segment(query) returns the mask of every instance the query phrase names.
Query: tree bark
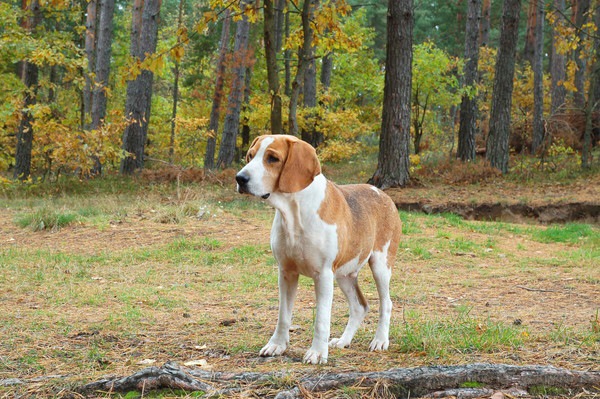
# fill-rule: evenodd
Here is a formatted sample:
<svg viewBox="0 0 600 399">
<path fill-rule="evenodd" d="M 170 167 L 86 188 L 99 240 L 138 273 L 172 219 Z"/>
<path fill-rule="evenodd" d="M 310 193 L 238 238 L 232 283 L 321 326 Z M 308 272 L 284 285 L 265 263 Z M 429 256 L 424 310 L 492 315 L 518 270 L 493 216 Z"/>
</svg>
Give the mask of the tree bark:
<svg viewBox="0 0 600 399">
<path fill-rule="evenodd" d="M 534 84 L 534 106 L 533 119 L 532 146 L 531 151 L 533 155 L 541 148 L 545 137 L 545 128 L 543 112 L 544 108 L 543 71 L 543 66 L 544 50 L 543 52 L 544 36 L 543 31 L 544 27 L 545 9 L 544 0 L 536 0 L 537 5 L 536 9 L 537 13 L 536 15 L 535 36 L 533 62 Z"/>
<path fill-rule="evenodd" d="M 290 98 L 292 93 L 291 82 L 291 64 L 290 66 L 291 50 L 287 48 L 284 51 L 284 93 Z M 290 15 L 289 9 L 285 14 L 285 22 L 284 33 L 286 41 L 289 37 L 290 33 L 289 28 L 290 30 L 290 18 L 289 13 Z M 288 131 L 290 128 L 288 125 Z"/>
<path fill-rule="evenodd" d="M 490 19 L 491 15 L 491 0 L 483 0 L 482 5 L 481 18 L 479 38 L 479 46 L 488 46 L 489 44 Z"/>
<path fill-rule="evenodd" d="M 590 85 L 586 108 L 586 121 L 583 140 L 582 155 L 582 169 L 591 169 L 591 164 L 592 138 L 594 129 L 600 130 L 600 126 L 593 127 L 594 114 L 600 106 L 600 36 L 596 35 L 594 38 L 594 52 L 592 68 L 589 79 Z M 597 6 L 593 15 L 595 25 L 600 28 L 600 7 Z"/>
<path fill-rule="evenodd" d="M 275 46 L 277 54 L 280 51 L 283 44 L 283 40 L 285 19 L 285 15 L 284 11 L 286 7 L 287 0 L 276 0 L 275 11 L 275 33 L 276 39 Z"/>
<path fill-rule="evenodd" d="M 179 89 L 180 67 L 180 63 L 178 59 L 175 59 L 174 65 L 173 100 L 173 105 L 171 119 L 171 127 L 169 147 L 169 163 L 173 165 L 174 159 L 174 153 L 176 129 L 176 124 L 177 112 L 179 97 Z M 184 0 L 179 0 L 178 14 L 178 18 L 177 22 L 178 30 L 182 28 L 183 22 L 183 14 Z M 180 40 L 178 37 L 177 46 L 183 46 Z"/>
<path fill-rule="evenodd" d="M 298 377 L 293 388 L 282 386 L 276 381 L 289 380 L 289 372 L 255 373 L 250 372 L 238 373 L 206 371 L 181 367 L 171 361 L 160 367 L 150 367 L 126 377 L 113 377 L 86 384 L 77 388 L 76 392 L 85 395 L 91 395 L 97 392 L 119 392 L 140 391 L 147 392 L 160 389 L 182 389 L 188 391 L 201 391 L 210 396 L 215 396 L 255 391 L 261 387 L 268 389 L 269 393 L 280 391 L 275 398 L 296 398 L 303 397 L 303 393 L 310 393 L 332 391 L 350 387 L 384 387 L 388 393 L 400 398 L 416 397 L 435 394 L 440 391 L 459 387 L 467 382 L 478 382 L 482 387 L 498 390 L 516 386 L 522 389 L 527 389 L 533 387 L 558 388 L 574 390 L 596 389 L 600 383 L 600 371 L 577 371 L 549 366 L 518 366 L 498 364 L 474 364 L 458 366 L 437 366 L 406 368 L 400 368 L 376 372 L 318 373 L 310 373 Z"/>
<path fill-rule="evenodd" d="M 282 119 L 282 102 L 280 92 L 279 74 L 277 62 L 277 55 L 279 48 L 277 45 L 277 39 L 278 35 L 277 30 L 277 14 L 274 8 L 274 4 L 273 0 L 264 0 L 264 39 L 268 86 L 271 97 L 271 109 L 270 114 L 271 134 L 280 134 L 283 132 Z"/>
<path fill-rule="evenodd" d="M 479 54 L 479 48 L 478 44 L 479 34 L 480 16 L 482 5 L 481 0 L 468 0 L 467 22 L 465 40 L 465 57 L 466 61 L 464 69 L 464 86 L 473 86 L 478 82 L 477 74 Z M 460 109 L 460 119 L 458 141 L 458 157 L 463 161 L 473 161 L 475 158 L 475 142 L 477 115 L 478 108 L 476 95 L 463 94 Z"/>
<path fill-rule="evenodd" d="M 128 122 L 123 135 L 123 149 L 134 156 L 127 156 L 122 160 L 120 170 L 122 174 L 131 174 L 143 168 L 144 164 L 144 153 L 150 117 L 152 93 L 153 72 L 145 69 L 133 80 L 127 83 L 126 115 Z M 161 5 L 162 0 L 144 0 L 141 16 L 141 29 L 139 25 L 140 19 L 136 9 L 139 0 L 136 0 L 134 4 L 132 23 L 131 42 L 131 56 L 142 61 L 148 56 L 152 55 L 156 52 L 158 25 Z"/>
<path fill-rule="evenodd" d="M 521 0 L 505 0 L 503 6 L 502 24 L 500 36 L 500 45 L 497 56 L 491 109 L 489 125 L 489 133 L 487 141 L 486 156 L 491 165 L 504 173 L 508 173 L 510 127 L 514 69 L 518 38 L 519 13 L 521 6 Z"/>
<path fill-rule="evenodd" d="M 87 62 L 87 68 L 85 72 L 85 82 L 83 90 L 83 110 L 82 127 L 85 129 L 89 129 L 89 119 L 91 122 L 92 102 L 93 78 L 93 74 L 95 70 L 97 29 L 97 22 L 98 0 L 89 0 L 87 5 L 86 20 L 85 50 Z"/>
<path fill-rule="evenodd" d="M 217 168 L 223 169 L 231 166 L 235 156 L 237 138 L 240 122 L 240 117 L 241 105 L 243 100 L 246 65 L 248 54 L 248 47 L 250 23 L 245 13 L 237 23 L 233 57 L 234 61 L 232 84 L 228 98 L 228 105 L 223 127 L 222 138 L 217 161 Z M 242 8 L 248 3 L 242 2 Z"/>
<path fill-rule="evenodd" d="M 33 118 L 30 107 L 36 103 L 36 99 L 38 87 L 38 79 L 39 71 L 36 65 L 27 61 L 23 61 L 19 70 L 21 79 L 26 89 L 21 114 L 21 118 L 16 136 L 17 140 L 16 146 L 15 157 L 14 179 L 25 180 L 29 178 L 31 171 L 31 160 L 33 141 L 33 128 L 32 126 Z M 21 24 L 24 29 L 31 34 L 35 31 L 42 18 L 39 0 L 22 0 L 22 9 L 29 14 L 23 18 Z"/>
<path fill-rule="evenodd" d="M 99 13 L 97 31 L 95 66 L 95 82 L 92 91 L 91 118 L 91 124 L 90 128 L 93 130 L 99 129 L 103 123 L 106 115 L 107 101 L 106 92 L 109 84 L 110 64 L 115 0 L 101 0 L 99 6 Z M 95 175 L 101 174 L 102 168 L 102 164 L 100 158 L 93 155 L 94 163 L 91 173 Z"/>
<path fill-rule="evenodd" d="M 414 18 L 412 0 L 388 0 L 386 61 L 382 121 L 377 169 L 369 182 L 379 188 L 400 187 L 405 186 L 409 180 L 409 156 L 412 68 L 412 45 Z"/>
<path fill-rule="evenodd" d="M 566 95 L 566 90 L 563 83 L 566 79 L 566 56 L 557 51 L 558 46 L 557 44 L 560 38 L 555 28 L 552 32 L 551 70 L 551 114 L 557 113 L 560 109 L 564 107 Z M 554 8 L 556 11 L 556 23 L 560 25 L 564 22 L 565 0 L 554 0 Z"/>
<path fill-rule="evenodd" d="M 204 169 L 214 169 L 215 165 L 214 161 L 216 146 L 216 138 L 218 133 L 222 96 L 223 98 L 223 89 L 226 66 L 225 62 L 228 48 L 230 31 L 230 10 L 226 9 L 223 21 L 220 43 L 219 57 L 217 63 L 215 88 L 209 122 L 209 134 L 204 161 Z"/>
<path fill-rule="evenodd" d="M 308 9 L 305 8 L 307 12 L 302 12 L 303 42 L 303 62 L 304 66 L 303 87 L 303 107 L 312 110 L 305 113 L 305 118 L 304 127 L 301 132 L 301 136 L 303 140 L 308 142 L 316 148 L 322 141 L 322 136 L 316 131 L 315 114 L 315 109 L 317 105 L 317 79 L 315 55 L 314 32 L 311 25 L 314 18 L 314 11 L 318 5 L 318 0 L 305 0 L 309 5 Z"/>
<path fill-rule="evenodd" d="M 324 92 L 328 91 L 331 85 L 331 81 L 333 66 L 333 59 L 331 51 L 325 55 L 322 59 L 320 81 Z"/>
<path fill-rule="evenodd" d="M 100 7 L 99 25 L 97 31 L 96 59 L 95 68 L 95 84 L 92 93 L 92 129 L 98 129 L 105 117 L 107 105 L 106 91 L 108 86 L 110 70 L 111 46 L 112 42 L 113 22 L 115 0 L 101 0 Z"/>
<path fill-rule="evenodd" d="M 585 89 L 586 65 L 584 57 L 582 55 L 582 46 L 578 45 L 574 50 L 573 55 L 577 68 L 575 72 L 575 79 L 574 83 L 577 90 L 574 94 L 574 105 L 581 110 L 585 109 L 586 102 L 585 95 Z M 588 19 L 588 13 L 590 6 L 590 0 L 577 0 L 577 9 L 575 15 L 575 23 L 577 30 L 577 36 L 579 37 L 580 43 L 587 39 L 587 31 L 584 26 Z"/>
<path fill-rule="evenodd" d="M 534 60 L 535 36 L 537 20 L 538 10 L 538 0 L 530 0 L 528 10 L 527 26 L 524 46 L 523 51 L 523 59 L 529 62 L 529 63 L 533 68 Z"/>
</svg>

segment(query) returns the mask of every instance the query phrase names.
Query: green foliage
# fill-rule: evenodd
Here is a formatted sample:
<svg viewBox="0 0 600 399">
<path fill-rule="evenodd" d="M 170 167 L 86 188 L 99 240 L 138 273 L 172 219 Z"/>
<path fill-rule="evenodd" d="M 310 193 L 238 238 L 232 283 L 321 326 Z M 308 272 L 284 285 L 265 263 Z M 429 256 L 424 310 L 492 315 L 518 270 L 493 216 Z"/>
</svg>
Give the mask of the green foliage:
<svg viewBox="0 0 600 399">
<path fill-rule="evenodd" d="M 460 103 L 463 90 L 459 86 L 459 76 L 463 69 L 463 62 L 458 58 L 449 56 L 446 52 L 435 46 L 432 41 L 414 46 L 413 55 L 412 100 L 412 133 L 415 154 L 421 151 L 421 140 L 426 130 L 434 137 L 442 135 L 447 128 L 448 123 L 453 126 L 452 118 L 448 118 L 450 109 Z M 453 127 L 449 130 L 453 132 Z"/>
</svg>

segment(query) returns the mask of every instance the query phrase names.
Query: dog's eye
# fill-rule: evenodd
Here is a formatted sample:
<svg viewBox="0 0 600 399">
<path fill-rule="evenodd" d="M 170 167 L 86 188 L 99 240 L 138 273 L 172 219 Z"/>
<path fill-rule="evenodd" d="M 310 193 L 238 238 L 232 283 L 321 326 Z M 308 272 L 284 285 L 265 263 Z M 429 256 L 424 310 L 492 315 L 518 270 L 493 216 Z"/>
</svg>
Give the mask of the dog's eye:
<svg viewBox="0 0 600 399">
<path fill-rule="evenodd" d="M 267 163 L 271 164 L 279 162 L 279 159 L 276 157 L 272 155 L 269 155 L 267 158 Z"/>
<path fill-rule="evenodd" d="M 250 162 L 253 158 L 253 154 L 247 154 L 246 161 L 246 162 Z"/>
</svg>

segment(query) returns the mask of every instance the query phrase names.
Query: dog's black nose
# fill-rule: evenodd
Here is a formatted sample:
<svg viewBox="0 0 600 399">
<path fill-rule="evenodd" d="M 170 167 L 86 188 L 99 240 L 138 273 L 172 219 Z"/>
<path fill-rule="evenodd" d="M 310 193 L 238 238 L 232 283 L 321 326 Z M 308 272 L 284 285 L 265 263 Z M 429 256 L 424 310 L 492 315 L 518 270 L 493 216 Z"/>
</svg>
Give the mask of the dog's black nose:
<svg viewBox="0 0 600 399">
<path fill-rule="evenodd" d="M 249 182 L 250 178 L 249 176 L 245 174 L 240 173 L 236 175 L 236 179 L 237 183 L 241 186 L 244 186 Z"/>
</svg>

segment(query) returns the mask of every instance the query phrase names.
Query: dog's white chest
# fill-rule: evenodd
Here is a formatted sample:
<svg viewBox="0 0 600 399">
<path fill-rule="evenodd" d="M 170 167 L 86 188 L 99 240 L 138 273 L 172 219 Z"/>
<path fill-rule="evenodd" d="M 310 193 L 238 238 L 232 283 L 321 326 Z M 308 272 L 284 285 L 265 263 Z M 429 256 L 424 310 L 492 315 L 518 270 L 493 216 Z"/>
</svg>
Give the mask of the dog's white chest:
<svg viewBox="0 0 600 399">
<path fill-rule="evenodd" d="M 282 267 L 295 267 L 300 274 L 312 277 L 324 267 L 330 267 L 335 259 L 338 252 L 338 244 L 337 229 L 335 225 L 328 224 L 322 220 L 318 213 L 319 208 L 324 196 L 326 180 L 320 175 L 311 186 L 307 192 L 299 195 L 305 194 L 306 198 L 297 198 L 293 201 L 287 200 L 278 204 L 271 233 L 271 245 L 275 256 Z"/>
</svg>

